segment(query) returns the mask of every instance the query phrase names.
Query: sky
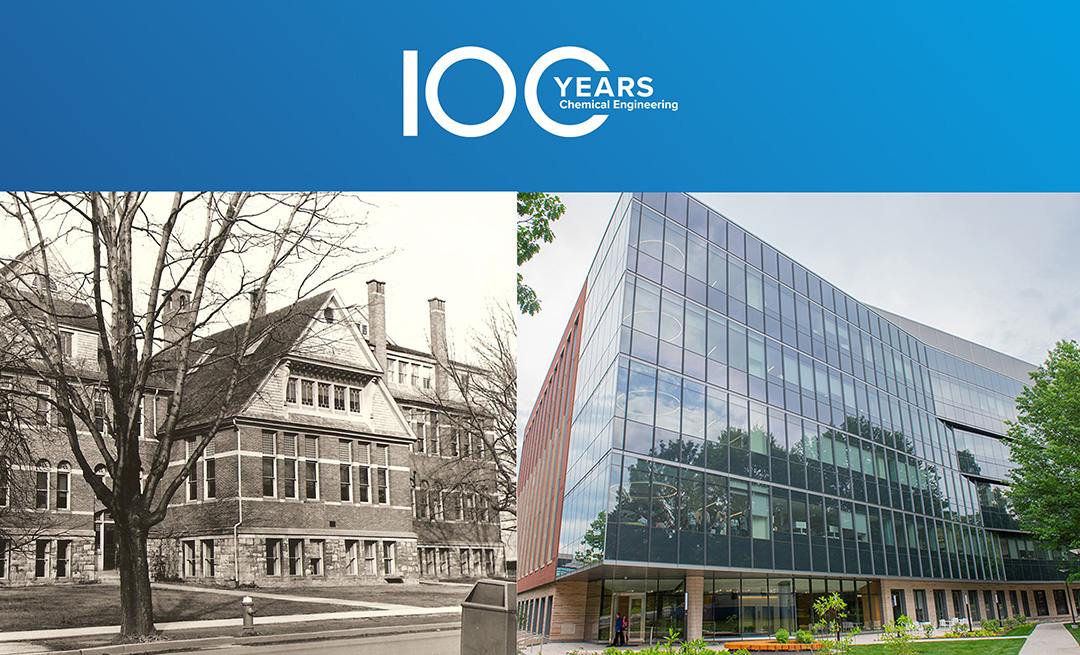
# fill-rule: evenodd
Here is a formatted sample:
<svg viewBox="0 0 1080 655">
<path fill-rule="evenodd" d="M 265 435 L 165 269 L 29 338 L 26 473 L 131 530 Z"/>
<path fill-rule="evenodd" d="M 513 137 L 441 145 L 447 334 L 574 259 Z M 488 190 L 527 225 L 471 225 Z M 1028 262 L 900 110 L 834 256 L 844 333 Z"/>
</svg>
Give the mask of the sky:
<svg viewBox="0 0 1080 655">
<path fill-rule="evenodd" d="M 1048 350 L 1061 338 L 1080 339 L 1080 194 L 720 194 L 692 193 L 699 200 L 860 301 L 931 326 L 1035 364 L 1043 363 Z M 523 427 L 602 236 L 619 194 L 559 194 L 568 211 L 555 226 L 556 239 L 521 269 L 527 282 L 537 291 L 542 303 L 540 315 L 519 319 L 519 426 Z"/>
<path fill-rule="evenodd" d="M 387 331 L 390 338 L 399 345 L 420 349 L 427 349 L 429 328 L 428 299 L 436 296 L 446 301 L 448 331 L 452 347 L 460 357 L 467 349 L 473 327 L 480 328 L 494 302 L 513 303 L 516 296 L 515 269 L 516 263 L 515 242 L 516 201 L 513 193 L 411 193 L 407 194 L 362 194 L 363 198 L 377 206 L 369 212 L 370 235 L 373 242 L 393 244 L 395 251 L 390 257 L 374 264 L 347 281 L 348 285 L 336 284 L 346 302 L 366 303 L 366 280 L 377 279 L 386 282 Z"/>
<path fill-rule="evenodd" d="M 467 361 L 472 329 L 481 327 L 493 303 L 514 303 L 515 293 L 515 196 L 511 193 L 367 193 L 344 196 L 338 200 L 335 211 L 346 218 L 367 224 L 356 236 L 357 242 L 387 254 L 385 258 L 323 288 L 334 287 L 347 305 L 366 306 L 367 296 L 366 282 L 374 278 L 386 283 L 387 334 L 396 344 L 422 350 L 427 349 L 429 328 L 428 299 L 438 297 L 446 301 L 447 327 L 453 355 Z M 61 255 L 73 270 L 87 270 L 91 261 L 87 240 L 73 239 L 59 247 Z M 135 251 L 135 267 L 148 280 L 155 253 L 149 248 Z M 10 257 L 26 249 L 21 238 L 0 239 L 0 257 Z M 274 285 L 288 293 L 269 296 L 267 305 L 270 312 L 287 303 L 289 293 L 297 297 L 287 281 Z M 152 194 L 145 206 L 152 211 L 168 211 L 172 194 Z M 187 226 L 190 230 L 200 224 L 194 213 Z M 246 315 L 246 305 L 238 310 Z M 10 229 L 10 222 L 0 224 Z"/>
</svg>

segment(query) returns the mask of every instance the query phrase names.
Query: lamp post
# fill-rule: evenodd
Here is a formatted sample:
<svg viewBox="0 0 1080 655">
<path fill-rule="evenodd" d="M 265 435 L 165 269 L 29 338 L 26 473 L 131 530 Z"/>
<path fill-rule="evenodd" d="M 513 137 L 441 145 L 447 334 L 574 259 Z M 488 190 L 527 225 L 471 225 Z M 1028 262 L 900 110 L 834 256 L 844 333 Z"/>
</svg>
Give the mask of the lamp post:
<svg viewBox="0 0 1080 655">
<path fill-rule="evenodd" d="M 1067 595 L 1067 601 L 1070 606 L 1070 612 L 1072 619 L 1072 627 L 1077 628 L 1075 614 L 1073 610 L 1074 600 L 1071 592 L 1069 588 L 1069 575 L 1067 570 L 1061 571 L 1066 574 L 1065 584 Z M 1080 548 L 1074 548 L 1067 551 L 1075 556 L 1080 557 Z"/>
<path fill-rule="evenodd" d="M 1076 627 L 1076 622 L 1075 615 L 1073 609 L 1073 605 L 1072 601 L 1070 597 L 1071 593 L 1069 589 L 1069 578 L 1068 580 L 1069 569 L 1068 568 L 1059 569 L 1059 571 L 1066 575 L 1065 580 L 1065 584 L 1067 596 L 1067 603 L 1070 609 L 1070 613 L 1072 620 L 1073 627 Z"/>
</svg>

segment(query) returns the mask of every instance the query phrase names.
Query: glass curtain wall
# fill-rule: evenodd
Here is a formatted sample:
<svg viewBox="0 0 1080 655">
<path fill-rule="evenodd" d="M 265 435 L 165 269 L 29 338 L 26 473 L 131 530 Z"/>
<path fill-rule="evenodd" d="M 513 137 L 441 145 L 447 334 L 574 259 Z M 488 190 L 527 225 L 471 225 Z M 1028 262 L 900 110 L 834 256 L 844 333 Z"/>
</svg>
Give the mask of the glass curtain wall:
<svg viewBox="0 0 1080 655">
<path fill-rule="evenodd" d="M 1000 441 L 952 429 L 937 418 L 930 374 L 971 376 L 971 384 L 1000 395 L 1015 390 L 1015 380 L 976 365 L 959 366 L 761 241 L 683 194 L 647 194 L 620 205 L 598 257 L 588 301 L 596 326 L 583 349 L 570 459 L 561 549 L 572 568 L 596 561 L 653 562 L 780 571 L 985 580 L 1005 577 L 1000 537 L 987 533 L 980 509 L 992 498 L 968 476 L 972 462 L 1002 469 Z M 985 412 L 1000 412 L 998 405 L 984 402 Z M 1037 575 L 1047 575 L 1050 567 L 1040 564 Z"/>
</svg>

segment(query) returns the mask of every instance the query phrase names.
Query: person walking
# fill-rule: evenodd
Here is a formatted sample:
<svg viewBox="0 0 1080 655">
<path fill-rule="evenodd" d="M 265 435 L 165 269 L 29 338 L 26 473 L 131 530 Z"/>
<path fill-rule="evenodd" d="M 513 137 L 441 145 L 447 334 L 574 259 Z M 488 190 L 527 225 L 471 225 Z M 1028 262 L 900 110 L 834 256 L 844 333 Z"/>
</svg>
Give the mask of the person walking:
<svg viewBox="0 0 1080 655">
<path fill-rule="evenodd" d="M 611 646 L 614 647 L 619 645 L 622 634 L 623 619 L 621 614 L 617 612 L 614 619 L 612 627 L 613 631 L 613 636 Z"/>
<path fill-rule="evenodd" d="M 621 617 L 620 620 L 619 629 L 618 633 L 619 645 L 625 646 L 627 641 L 626 635 L 628 626 L 628 621 L 627 617 Z"/>
</svg>

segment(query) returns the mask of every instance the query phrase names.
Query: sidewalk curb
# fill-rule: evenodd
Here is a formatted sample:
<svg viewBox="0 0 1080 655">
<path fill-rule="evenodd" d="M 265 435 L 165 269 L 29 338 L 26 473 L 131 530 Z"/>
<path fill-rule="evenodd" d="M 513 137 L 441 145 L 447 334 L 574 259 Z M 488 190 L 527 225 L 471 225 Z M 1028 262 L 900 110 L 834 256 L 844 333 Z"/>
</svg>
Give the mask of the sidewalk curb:
<svg viewBox="0 0 1080 655">
<path fill-rule="evenodd" d="M 231 646 L 256 645 L 265 645 L 309 641 L 317 641 L 416 633 L 460 630 L 460 623 L 442 623 L 415 627 L 405 626 L 396 626 L 361 628 L 268 635 L 211 637 L 152 642 L 110 645 L 59 651 L 40 651 L 52 655 L 111 655 L 173 652 L 178 651 L 193 651 Z"/>
</svg>

